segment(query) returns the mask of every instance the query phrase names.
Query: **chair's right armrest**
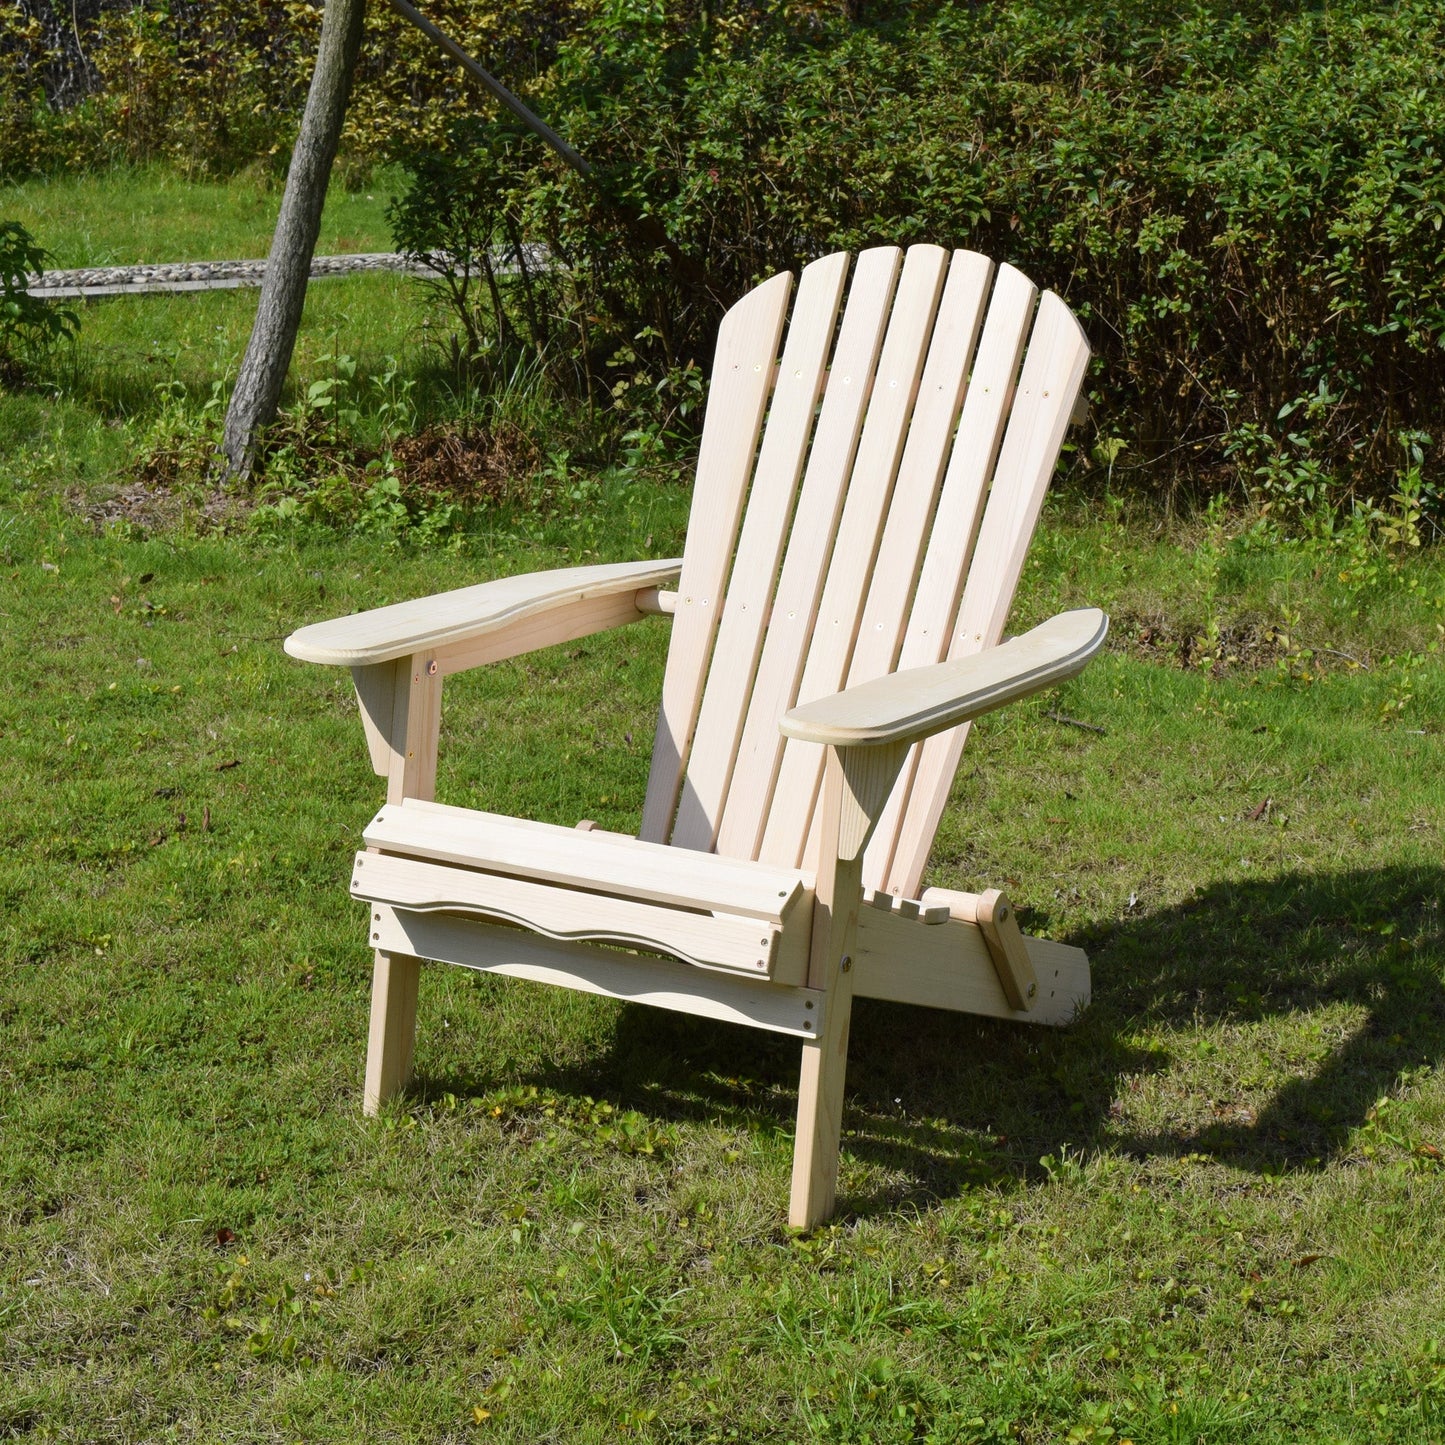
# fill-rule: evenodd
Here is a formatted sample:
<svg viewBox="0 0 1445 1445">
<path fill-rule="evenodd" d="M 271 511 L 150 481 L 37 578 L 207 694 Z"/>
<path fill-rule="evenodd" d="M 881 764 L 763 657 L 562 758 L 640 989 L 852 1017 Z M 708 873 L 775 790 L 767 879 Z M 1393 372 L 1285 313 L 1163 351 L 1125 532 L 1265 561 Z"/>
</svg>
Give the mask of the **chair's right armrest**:
<svg viewBox="0 0 1445 1445">
<path fill-rule="evenodd" d="M 442 675 L 629 622 L 652 611 L 638 595 L 677 579 L 681 565 L 679 558 L 570 568 L 512 576 L 306 626 L 289 635 L 284 644 L 287 653 L 301 660 L 356 669 L 424 654 Z"/>
</svg>

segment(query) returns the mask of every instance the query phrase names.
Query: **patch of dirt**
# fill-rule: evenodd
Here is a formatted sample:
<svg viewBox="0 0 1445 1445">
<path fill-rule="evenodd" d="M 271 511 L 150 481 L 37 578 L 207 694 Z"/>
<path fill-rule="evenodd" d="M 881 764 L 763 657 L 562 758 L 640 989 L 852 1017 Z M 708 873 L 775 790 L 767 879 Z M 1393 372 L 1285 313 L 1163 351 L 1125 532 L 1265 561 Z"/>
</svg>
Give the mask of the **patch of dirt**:
<svg viewBox="0 0 1445 1445">
<path fill-rule="evenodd" d="M 202 434 L 162 438 L 135 460 L 119 486 L 98 495 L 78 486 L 67 495 L 70 506 L 98 532 L 123 524 L 148 533 L 168 529 L 183 522 L 200 531 L 229 531 L 243 523 L 257 503 L 253 497 L 209 482 L 214 472 L 214 444 Z M 514 429 L 482 430 L 436 424 L 395 442 L 390 453 L 403 500 L 471 506 L 515 500 L 543 458 L 533 439 Z M 381 451 L 336 445 L 319 423 L 291 428 L 284 443 L 307 471 L 345 474 L 360 496 L 375 478 L 368 468 L 383 457 Z"/>
<path fill-rule="evenodd" d="M 1287 634 L 1279 625 L 1248 616 L 1225 619 L 1212 638 L 1206 630 L 1167 616 L 1162 611 L 1138 612 L 1123 610 L 1111 617 L 1110 640 L 1114 649 L 1159 664 L 1194 670 L 1206 668 L 1216 676 L 1259 670 L 1284 662 L 1315 661 L 1321 666 L 1328 658 L 1367 667 L 1369 659 L 1359 660 L 1321 649 L 1326 655 L 1316 659 L 1315 652 Z"/>
<path fill-rule="evenodd" d="M 542 459 L 534 440 L 513 428 L 461 430 L 454 427 L 434 425 L 394 443 L 391 458 L 404 494 L 462 503 L 498 502 L 515 497 L 520 483 L 536 469 Z M 359 458 L 363 466 L 377 454 Z"/>
<path fill-rule="evenodd" d="M 191 488 L 179 493 L 169 485 L 142 477 L 135 478 L 105 494 L 89 494 L 82 488 L 72 488 L 66 495 L 72 509 L 86 520 L 97 533 L 119 526 L 126 526 L 147 534 L 174 528 L 184 522 L 194 529 L 206 532 L 228 532 L 243 521 L 254 505 L 247 499 L 215 489 L 205 493 L 198 502 Z"/>
</svg>

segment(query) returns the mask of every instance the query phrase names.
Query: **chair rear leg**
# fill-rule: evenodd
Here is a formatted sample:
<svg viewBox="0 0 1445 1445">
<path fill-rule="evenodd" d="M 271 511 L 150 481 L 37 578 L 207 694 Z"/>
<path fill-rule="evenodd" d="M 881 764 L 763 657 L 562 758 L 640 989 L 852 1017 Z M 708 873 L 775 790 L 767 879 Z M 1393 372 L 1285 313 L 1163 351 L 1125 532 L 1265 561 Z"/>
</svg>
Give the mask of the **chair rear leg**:
<svg viewBox="0 0 1445 1445">
<path fill-rule="evenodd" d="M 375 1115 L 385 1101 L 408 1084 L 412 1071 L 418 986 L 421 961 L 414 957 L 377 951 L 375 955 L 368 1050 L 363 1105 L 364 1114 Z"/>
</svg>

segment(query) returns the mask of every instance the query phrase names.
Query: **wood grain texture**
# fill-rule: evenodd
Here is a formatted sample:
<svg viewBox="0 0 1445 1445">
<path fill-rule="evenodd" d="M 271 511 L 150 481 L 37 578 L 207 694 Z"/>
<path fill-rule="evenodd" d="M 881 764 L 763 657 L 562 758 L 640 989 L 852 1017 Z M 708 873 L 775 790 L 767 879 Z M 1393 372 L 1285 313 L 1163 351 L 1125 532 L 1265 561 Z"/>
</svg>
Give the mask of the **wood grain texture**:
<svg viewBox="0 0 1445 1445">
<path fill-rule="evenodd" d="M 776 376 L 778 348 L 792 282 L 791 274 L 780 273 L 753 290 L 730 310 L 721 324 L 700 448 L 690 518 L 649 780 L 642 813 L 640 837 L 659 842 L 668 839 L 701 702 L 703 687 L 765 409 Z"/>
<path fill-rule="evenodd" d="M 531 930 L 558 940 L 604 942 L 665 953 L 694 966 L 723 969 L 754 977 L 772 977 L 782 949 L 783 930 L 779 924 L 739 915 L 706 913 L 591 892 L 579 892 L 575 885 L 555 885 L 416 859 L 364 852 L 355 857 L 351 889 L 352 897 L 412 910 L 471 913 Z M 789 949 L 796 960 L 807 958 L 807 911 L 790 926 Z M 783 970 L 801 982 L 802 968 Z"/>
<path fill-rule="evenodd" d="M 839 846 L 841 838 L 867 831 L 866 813 L 860 825 L 860 805 L 836 753 L 829 753 L 822 803 L 824 845 L 815 900 L 808 982 L 827 1000 L 826 1017 L 816 1036 L 803 1045 L 788 1219 L 792 1228 L 813 1229 L 832 1213 L 835 1201 L 851 1012 L 853 958 L 861 901 L 861 845 L 850 850 Z"/>
<path fill-rule="evenodd" d="M 798 691 L 802 703 L 838 691 L 846 677 L 921 378 L 925 355 L 946 273 L 948 254 L 938 247 L 912 246 L 907 252 L 836 537 Z M 785 744 L 759 857 L 771 863 L 797 866 L 803 861 L 824 764 L 822 748 L 790 738 Z"/>
<path fill-rule="evenodd" d="M 1037 996 L 1037 977 L 1012 905 L 999 890 L 988 890 L 979 897 L 976 912 L 977 922 L 987 945 L 1002 987 L 1011 1007 L 1021 1011 L 1030 1011 Z"/>
<path fill-rule="evenodd" d="M 891 673 L 789 711 L 780 724 L 785 735 L 828 745 L 848 747 L 917 740 L 1078 675 L 1099 650 L 1107 635 L 1108 619 L 1099 609 L 1081 609 L 1057 615 L 1025 634 L 992 648 L 926 667 Z"/>
<path fill-rule="evenodd" d="M 849 257 L 839 253 L 811 264 L 802 274 L 725 601 L 671 839 L 678 846 L 710 851 L 714 844 L 731 778 L 781 559 L 833 339 Z"/>
<path fill-rule="evenodd" d="M 406 952 L 404 946 L 398 950 L 376 950 L 374 956 L 367 1056 L 363 1090 L 363 1114 L 375 1116 L 386 1101 L 406 1086 L 412 1075 L 420 968 L 420 959 Z"/>
<path fill-rule="evenodd" d="M 387 948 L 442 962 L 578 990 L 803 1038 L 812 1038 L 827 1018 L 827 999 L 812 990 L 763 982 L 584 944 L 558 942 L 515 930 L 442 914 L 414 913 L 380 904 L 372 909 L 370 927 Z"/>
<path fill-rule="evenodd" d="M 868 249 L 858 257 L 842 321 L 755 679 L 716 847 L 718 852 L 737 858 L 757 858 L 774 797 L 777 772 L 785 741 L 778 732 L 777 721 L 795 700 L 809 640 L 814 629 L 828 561 L 871 392 L 873 378 L 902 258 L 896 247 Z"/>
<path fill-rule="evenodd" d="M 799 870 L 788 870 L 626 838 L 598 830 L 587 832 L 439 804 L 416 806 L 383 807 L 363 833 L 366 844 L 380 851 L 476 868 L 679 907 L 712 910 L 782 923 L 811 899 L 812 877 Z"/>
<path fill-rule="evenodd" d="M 530 617 L 585 599 L 629 594 L 676 579 L 681 565 L 678 558 L 562 569 L 503 578 L 444 593 L 382 607 L 297 629 L 283 644 L 288 654 L 300 660 L 355 668 L 373 665 L 425 651 L 432 652 L 511 627 Z"/>
<path fill-rule="evenodd" d="M 1005 993 L 986 941 L 978 925 L 955 919 L 939 925 L 904 919 L 896 912 L 864 908 L 859 915 L 853 986 L 854 995 L 1036 1024 L 1067 1026 L 1090 1001 L 1090 976 L 1087 956 L 1081 949 L 1023 935 L 1038 986 L 1032 1009 L 1015 1010 Z"/>
<path fill-rule="evenodd" d="M 375 665 L 353 667 L 351 671 L 373 771 L 381 777 L 387 777 L 390 771 L 391 753 L 389 738 L 395 703 L 394 693 L 396 674 L 394 662 L 384 662 Z"/>
<path fill-rule="evenodd" d="M 965 392 L 961 413 L 896 665 L 900 671 L 936 663 L 946 656 L 1010 405 L 1037 294 L 1035 286 L 1011 265 L 999 266 Z M 903 826 L 903 815 L 918 762 L 915 751 L 877 828 L 864 868 L 865 883 L 898 891 L 888 869 Z"/>
<path fill-rule="evenodd" d="M 1077 322 L 1059 297 L 1047 292 L 1039 304 L 978 536 L 948 654 L 953 658 L 994 646 L 1001 637 L 1029 545 L 1089 359 L 1089 347 Z M 967 724 L 925 741 L 919 752 L 893 854 L 883 884 L 893 892 L 916 893 L 966 739 Z"/>
</svg>

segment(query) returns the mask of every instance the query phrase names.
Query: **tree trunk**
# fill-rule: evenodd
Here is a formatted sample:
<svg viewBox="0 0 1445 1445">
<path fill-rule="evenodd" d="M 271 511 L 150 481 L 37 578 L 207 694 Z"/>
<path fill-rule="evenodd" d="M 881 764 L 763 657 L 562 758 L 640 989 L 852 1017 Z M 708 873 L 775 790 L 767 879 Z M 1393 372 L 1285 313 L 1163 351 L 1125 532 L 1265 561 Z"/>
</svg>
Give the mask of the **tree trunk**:
<svg viewBox="0 0 1445 1445">
<path fill-rule="evenodd" d="M 362 38 L 365 0 L 326 0 L 316 65 L 298 137 L 291 158 L 284 195 L 265 274 L 256 320 L 227 411 L 223 445 L 230 475 L 244 477 L 251 471 L 260 433 L 275 417 L 303 311 L 311 262 L 319 232 L 323 206 Z"/>
</svg>

